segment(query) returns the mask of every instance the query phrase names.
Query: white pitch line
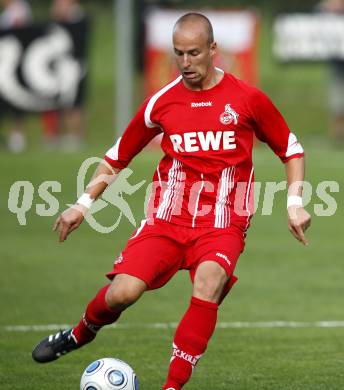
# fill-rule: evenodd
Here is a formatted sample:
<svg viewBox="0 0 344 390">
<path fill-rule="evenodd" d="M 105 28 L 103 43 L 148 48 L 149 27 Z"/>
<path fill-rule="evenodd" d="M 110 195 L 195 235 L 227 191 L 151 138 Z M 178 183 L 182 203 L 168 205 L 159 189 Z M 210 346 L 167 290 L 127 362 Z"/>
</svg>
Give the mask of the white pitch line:
<svg viewBox="0 0 344 390">
<path fill-rule="evenodd" d="M 270 321 L 266 322 L 220 322 L 217 324 L 217 328 L 222 329 L 236 329 L 259 328 L 263 329 L 272 328 L 344 328 L 344 321 L 326 321 L 308 322 L 286 321 Z M 49 324 L 45 325 L 14 325 L 4 326 L 3 329 L 7 332 L 33 332 L 54 331 L 71 327 L 71 325 L 65 324 Z M 111 328 L 124 329 L 175 329 L 177 325 L 177 322 L 168 322 L 164 323 L 153 323 L 139 324 L 123 323 L 110 325 L 105 327 L 107 329 Z"/>
</svg>

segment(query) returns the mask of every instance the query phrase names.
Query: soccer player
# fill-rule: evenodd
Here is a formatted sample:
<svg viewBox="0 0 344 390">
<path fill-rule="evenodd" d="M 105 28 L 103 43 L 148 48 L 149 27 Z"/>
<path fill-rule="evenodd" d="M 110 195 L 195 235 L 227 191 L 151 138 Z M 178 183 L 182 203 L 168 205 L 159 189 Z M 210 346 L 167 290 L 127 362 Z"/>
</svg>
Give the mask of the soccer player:
<svg viewBox="0 0 344 390">
<path fill-rule="evenodd" d="M 289 230 L 302 244 L 308 244 L 304 234 L 310 223 L 310 216 L 302 206 L 302 182 L 304 178 L 304 160 L 302 147 L 266 94 L 213 66 L 213 60 L 216 50 L 211 23 L 205 16 L 197 13 L 187 13 L 176 22 L 173 32 L 174 55 L 181 75 L 144 102 L 122 136 L 108 152 L 87 189 L 74 206 L 63 212 L 56 222 L 61 243 L 83 222 L 85 212 L 111 181 L 149 141 L 159 133 L 163 133 L 161 146 L 165 154 L 158 166 L 153 179 L 154 184 L 146 218 L 128 241 L 127 245 L 116 261 L 112 272 L 107 275 L 112 281 L 110 285 L 103 287 L 88 305 L 80 322 L 72 329 L 59 332 L 42 340 L 33 351 L 33 359 L 42 363 L 51 361 L 92 341 L 101 327 L 116 321 L 124 310 L 135 302 L 146 290 L 161 288 L 180 269 L 188 269 L 194 286 L 190 304 L 177 328 L 173 343 L 173 352 L 166 381 L 162 390 L 180 390 L 189 379 L 196 364 L 205 351 L 216 325 L 218 307 L 237 279 L 233 274 L 239 256 L 242 251 L 253 208 L 252 189 L 253 184 L 252 149 L 254 135 L 267 143 L 285 165 L 289 189 L 287 203 Z"/>
</svg>

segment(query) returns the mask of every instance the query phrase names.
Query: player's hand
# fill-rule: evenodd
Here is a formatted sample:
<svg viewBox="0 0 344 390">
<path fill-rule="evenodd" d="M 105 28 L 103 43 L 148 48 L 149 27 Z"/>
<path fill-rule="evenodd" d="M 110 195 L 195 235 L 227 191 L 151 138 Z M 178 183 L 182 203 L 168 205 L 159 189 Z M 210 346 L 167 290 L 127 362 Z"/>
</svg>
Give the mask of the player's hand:
<svg viewBox="0 0 344 390">
<path fill-rule="evenodd" d="M 87 211 L 87 208 L 78 204 L 76 204 L 64 211 L 57 219 L 54 224 L 53 229 L 55 231 L 57 230 L 59 233 L 59 241 L 64 242 L 67 238 L 67 236 L 81 224 Z"/>
<path fill-rule="evenodd" d="M 289 230 L 295 238 L 305 245 L 309 244 L 304 234 L 306 230 L 310 227 L 311 223 L 311 217 L 309 213 L 302 207 L 298 206 L 289 206 L 288 209 L 288 226 Z"/>
</svg>

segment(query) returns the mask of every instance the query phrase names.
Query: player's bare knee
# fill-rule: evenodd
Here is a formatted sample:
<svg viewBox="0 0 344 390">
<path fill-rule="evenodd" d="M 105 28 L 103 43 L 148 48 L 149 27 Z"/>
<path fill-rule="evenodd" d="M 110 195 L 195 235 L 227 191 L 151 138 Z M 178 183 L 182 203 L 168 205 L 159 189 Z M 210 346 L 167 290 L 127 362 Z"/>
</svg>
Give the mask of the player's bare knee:
<svg viewBox="0 0 344 390">
<path fill-rule="evenodd" d="M 107 291 L 105 297 L 106 302 L 109 307 L 113 309 L 118 309 L 123 310 L 137 301 L 146 289 L 146 285 L 141 281 L 133 279 L 127 275 L 123 278 L 122 275 L 118 275 L 114 280 Z"/>
<path fill-rule="evenodd" d="M 212 302 L 218 302 L 222 293 L 223 289 L 229 278 L 225 271 L 222 267 L 215 263 L 212 264 L 207 262 L 207 264 L 202 265 L 197 269 L 194 281 L 193 296 L 194 296 L 200 299 Z"/>
<path fill-rule="evenodd" d="M 124 288 L 110 288 L 105 298 L 108 306 L 112 309 L 116 309 L 122 311 L 136 302 L 143 293 L 140 291 L 134 290 L 130 288 Z"/>
<path fill-rule="evenodd" d="M 194 284 L 193 295 L 194 296 L 205 301 L 216 302 L 218 297 L 222 291 L 224 285 L 217 280 L 207 280 L 199 279 L 197 283 Z"/>
</svg>

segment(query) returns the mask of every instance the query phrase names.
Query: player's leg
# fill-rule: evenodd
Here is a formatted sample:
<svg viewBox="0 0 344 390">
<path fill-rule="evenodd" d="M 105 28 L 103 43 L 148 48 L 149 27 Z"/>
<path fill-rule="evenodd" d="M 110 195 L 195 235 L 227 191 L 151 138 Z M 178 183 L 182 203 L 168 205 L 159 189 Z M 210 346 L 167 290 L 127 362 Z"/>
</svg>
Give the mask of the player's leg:
<svg viewBox="0 0 344 390">
<path fill-rule="evenodd" d="M 113 323 L 118 320 L 123 310 L 137 301 L 147 288 L 146 283 L 138 278 L 127 274 L 119 274 L 113 279 L 112 283 L 100 289 L 95 297 L 90 301 L 82 318 L 78 324 L 72 329 L 61 331 L 42 340 L 35 348 L 32 353 L 33 359 L 40 363 L 50 362 L 71 351 L 77 349 L 93 340 L 96 336 L 97 332 L 104 326 Z"/>
<path fill-rule="evenodd" d="M 193 282 L 193 294 L 190 304 L 175 333 L 172 358 L 170 364 L 167 381 L 163 389 L 178 390 L 188 381 L 197 362 L 205 351 L 216 326 L 218 307 L 237 279 L 233 274 L 238 259 L 244 247 L 244 238 L 243 233 L 239 228 L 231 227 L 227 229 L 194 229 L 196 237 L 194 245 L 190 246 L 186 254 L 186 266 L 190 271 L 190 275 Z"/>
<path fill-rule="evenodd" d="M 153 225 L 144 224 L 136 231 L 128 242 L 126 247 L 115 262 L 113 271 L 107 274 L 113 283 L 102 288 L 88 305 L 85 314 L 76 327 L 70 330 L 58 333 L 50 336 L 41 341 L 33 351 L 33 359 L 39 362 L 48 362 L 56 359 L 62 354 L 78 348 L 94 339 L 99 329 L 103 326 L 117 321 L 122 311 L 136 301 L 146 289 L 154 289 L 162 286 L 178 271 L 182 257 L 179 245 L 173 240 L 174 230 L 164 225 L 157 223 Z"/>
<path fill-rule="evenodd" d="M 228 275 L 223 267 L 214 261 L 204 261 L 198 267 L 195 274 L 193 293 L 190 304 L 176 331 L 173 344 L 173 353 L 169 369 L 167 381 L 163 388 L 165 390 L 180 390 L 189 379 L 195 366 L 207 347 L 208 342 L 214 331 L 217 319 L 218 306 L 224 289 L 229 279 Z"/>
<path fill-rule="evenodd" d="M 94 299 L 89 303 L 83 316 L 77 326 L 72 329 L 72 334 L 79 347 L 91 341 L 95 338 L 97 333 L 103 326 L 111 324 L 117 321 L 123 311 L 138 300 L 143 293 L 147 288 L 147 284 L 142 280 L 134 276 L 126 274 L 119 274 L 113 279 L 112 283 L 100 289 Z"/>
<path fill-rule="evenodd" d="M 194 279 L 193 292 L 193 297 L 197 298 L 201 300 L 207 301 L 218 304 L 222 295 L 223 290 L 229 279 L 229 277 L 225 269 L 221 265 L 214 261 L 208 260 L 210 261 L 204 261 L 197 267 Z"/>
</svg>

